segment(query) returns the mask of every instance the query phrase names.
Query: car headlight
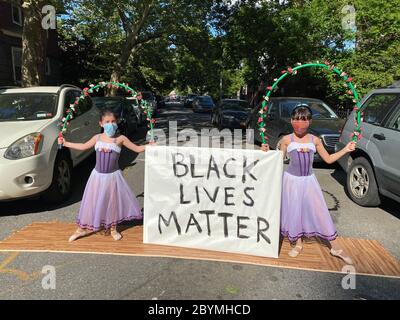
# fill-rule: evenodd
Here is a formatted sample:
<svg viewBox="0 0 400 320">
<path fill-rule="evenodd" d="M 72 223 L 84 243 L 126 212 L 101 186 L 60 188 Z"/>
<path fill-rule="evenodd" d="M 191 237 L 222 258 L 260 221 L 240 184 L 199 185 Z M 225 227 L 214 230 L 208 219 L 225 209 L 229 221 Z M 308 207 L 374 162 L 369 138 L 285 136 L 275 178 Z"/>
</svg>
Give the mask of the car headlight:
<svg viewBox="0 0 400 320">
<path fill-rule="evenodd" d="M 18 140 L 11 145 L 6 151 L 4 157 L 11 160 L 15 160 L 25 158 L 36 155 L 40 152 L 41 141 L 43 140 L 43 135 L 39 133 L 32 133 Z"/>
</svg>

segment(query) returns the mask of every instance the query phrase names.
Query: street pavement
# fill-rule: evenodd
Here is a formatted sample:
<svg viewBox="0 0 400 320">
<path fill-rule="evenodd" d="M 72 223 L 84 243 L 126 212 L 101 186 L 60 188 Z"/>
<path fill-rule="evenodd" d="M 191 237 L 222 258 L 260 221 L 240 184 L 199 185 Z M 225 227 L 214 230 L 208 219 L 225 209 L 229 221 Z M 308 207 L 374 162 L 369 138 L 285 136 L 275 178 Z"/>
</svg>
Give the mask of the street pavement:
<svg viewBox="0 0 400 320">
<path fill-rule="evenodd" d="M 356 276 L 356 289 L 343 289 L 342 280 L 345 274 L 338 274 L 239 264 L 166 258 L 54 253 L 0 253 L 0 299 L 165 299 L 383 299 L 400 299 L 400 279 L 366 276 Z M 341 236 L 378 240 L 395 258 L 400 259 L 400 210 L 398 204 L 386 199 L 379 208 L 363 208 L 350 201 L 344 190 L 345 175 L 339 166 L 316 165 L 315 172 L 323 190 L 332 217 Z M 74 170 L 74 190 L 70 199 L 61 205 L 51 206 L 37 199 L 0 203 L 0 239 L 4 239 L 12 233 L 35 221 L 48 221 L 55 220 L 73 222 L 79 208 L 86 181 L 95 163 L 95 159 L 92 155 Z M 168 106 L 157 114 L 157 127 L 166 130 L 170 121 L 177 121 L 178 129 L 195 129 L 198 133 L 200 128 L 211 128 L 210 114 L 195 114 L 189 109 L 177 106 Z M 137 155 L 124 149 L 120 164 L 126 179 L 143 206 L 144 154 Z M 42 285 L 43 267 L 48 265 L 54 266 L 56 271 L 56 289 L 44 289 Z M 132 139 L 137 143 L 144 143 L 146 134 L 142 127 Z"/>
</svg>

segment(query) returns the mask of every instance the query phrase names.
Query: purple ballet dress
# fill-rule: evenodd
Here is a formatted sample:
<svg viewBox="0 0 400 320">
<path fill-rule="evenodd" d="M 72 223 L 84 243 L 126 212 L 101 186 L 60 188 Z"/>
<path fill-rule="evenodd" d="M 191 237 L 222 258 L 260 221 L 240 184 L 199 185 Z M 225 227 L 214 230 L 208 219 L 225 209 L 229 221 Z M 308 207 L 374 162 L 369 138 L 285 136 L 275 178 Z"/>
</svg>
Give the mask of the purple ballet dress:
<svg viewBox="0 0 400 320">
<path fill-rule="evenodd" d="M 92 230 L 97 231 L 103 228 L 108 229 L 112 226 L 114 226 L 123 221 L 138 219 L 142 219 L 142 213 L 138 202 L 134 194 L 125 180 L 118 165 L 121 148 L 115 142 L 115 138 L 113 143 L 106 143 L 100 140 L 100 134 L 95 146 L 96 156 L 96 165 L 89 178 L 84 193 L 77 219 L 77 223 L 80 227 Z"/>
<path fill-rule="evenodd" d="M 324 199 L 321 188 L 313 172 L 312 168 L 314 156 L 316 149 L 314 142 L 314 137 L 311 135 L 309 143 L 303 143 L 295 142 L 292 134 L 290 143 L 287 149 L 287 154 L 290 159 L 290 163 L 283 176 L 282 187 L 281 222 L 281 234 L 288 237 L 289 241 L 294 242 L 303 237 L 319 237 L 331 241 L 337 237 L 337 232 Z"/>
</svg>

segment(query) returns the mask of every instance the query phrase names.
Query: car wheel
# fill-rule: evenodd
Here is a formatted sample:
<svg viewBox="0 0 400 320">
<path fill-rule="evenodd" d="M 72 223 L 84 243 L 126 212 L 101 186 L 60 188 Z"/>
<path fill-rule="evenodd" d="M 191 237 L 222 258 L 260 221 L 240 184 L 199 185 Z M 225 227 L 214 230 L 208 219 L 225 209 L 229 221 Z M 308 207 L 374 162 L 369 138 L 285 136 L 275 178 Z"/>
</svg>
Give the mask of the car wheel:
<svg viewBox="0 0 400 320">
<path fill-rule="evenodd" d="M 363 157 L 358 158 L 354 159 L 349 168 L 347 176 L 347 190 L 351 199 L 356 203 L 362 206 L 368 207 L 371 206 L 378 206 L 381 202 L 378 188 L 373 170 L 370 163 L 367 159 Z"/>
<path fill-rule="evenodd" d="M 55 162 L 52 182 L 49 188 L 43 196 L 45 201 L 52 203 L 58 203 L 66 200 L 70 195 L 72 188 L 72 162 L 69 157 L 66 153 L 62 153 L 57 156 Z"/>
</svg>

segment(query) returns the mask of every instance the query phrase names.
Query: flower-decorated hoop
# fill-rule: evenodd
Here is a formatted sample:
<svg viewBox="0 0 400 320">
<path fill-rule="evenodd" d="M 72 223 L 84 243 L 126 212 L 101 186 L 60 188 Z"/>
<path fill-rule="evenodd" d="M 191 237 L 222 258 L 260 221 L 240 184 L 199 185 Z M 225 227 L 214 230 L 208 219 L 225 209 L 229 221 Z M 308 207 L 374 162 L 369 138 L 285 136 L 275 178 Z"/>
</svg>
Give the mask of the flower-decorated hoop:
<svg viewBox="0 0 400 320">
<path fill-rule="evenodd" d="M 96 85 L 91 84 L 89 87 L 83 89 L 80 97 L 77 97 L 74 103 L 69 105 L 69 109 L 66 110 L 66 116 L 62 119 L 60 137 L 67 132 L 67 127 L 70 121 L 74 118 L 77 108 L 79 108 L 79 104 L 88 96 L 94 92 L 98 92 L 102 88 L 108 87 L 109 89 L 114 88 L 122 88 L 136 100 L 136 103 L 140 104 L 141 108 L 142 108 L 148 122 L 149 122 L 148 126 L 150 129 L 151 136 L 151 140 L 154 140 L 154 132 L 153 132 L 155 121 L 152 117 L 148 102 L 142 98 L 141 92 L 137 92 L 128 85 L 128 84 L 116 82 L 106 82 L 102 81 L 104 82 L 100 82 Z"/>
<path fill-rule="evenodd" d="M 355 103 L 354 109 L 355 113 L 354 119 L 355 121 L 355 128 L 351 136 L 352 141 L 356 142 L 360 140 L 362 131 L 361 124 L 361 118 L 363 114 L 361 108 L 360 99 L 356 89 L 356 85 L 353 84 L 353 80 L 347 73 L 342 71 L 326 60 L 322 63 L 317 62 L 315 63 L 309 63 L 305 64 L 297 63 L 296 67 L 283 70 L 280 77 L 275 79 L 273 85 L 267 87 L 267 92 L 259 112 L 258 125 L 263 145 L 266 144 L 266 139 L 269 138 L 265 136 L 266 128 L 265 119 L 270 106 L 270 98 L 273 92 L 275 92 L 278 88 L 278 83 L 280 82 L 289 75 L 293 76 L 297 74 L 300 69 L 312 67 L 322 68 L 332 72 L 345 81 L 344 86 L 348 89 L 346 93 L 352 96 L 353 103 Z"/>
</svg>

